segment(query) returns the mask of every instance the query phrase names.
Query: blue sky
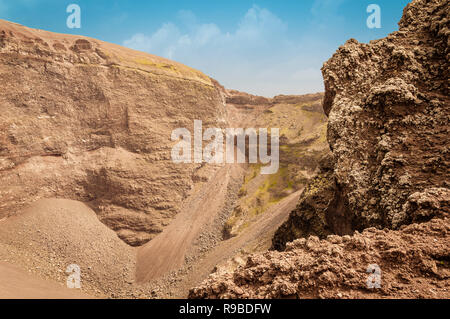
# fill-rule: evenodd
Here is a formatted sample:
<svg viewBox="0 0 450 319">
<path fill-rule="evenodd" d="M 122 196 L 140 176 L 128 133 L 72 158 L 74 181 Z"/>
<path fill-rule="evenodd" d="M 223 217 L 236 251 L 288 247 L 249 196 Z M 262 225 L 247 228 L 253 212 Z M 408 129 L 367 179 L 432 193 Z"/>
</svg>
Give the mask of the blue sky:
<svg viewBox="0 0 450 319">
<path fill-rule="evenodd" d="M 62 33 L 79 34 L 115 43 L 175 60 L 195 68 L 216 79 L 226 87 L 266 96 L 281 94 L 299 94 L 323 91 L 323 84 L 320 69 L 323 63 L 350 37 L 365 42 L 383 37 L 398 29 L 397 23 L 408 0 L 225 0 L 149 0 L 145 1 L 105 0 L 0 0 L 0 18 L 36 28 Z M 81 29 L 69 29 L 66 25 L 66 8 L 73 2 L 81 7 Z M 370 3 L 380 5 L 382 28 L 370 30 L 365 23 L 369 14 L 365 10 Z"/>
</svg>

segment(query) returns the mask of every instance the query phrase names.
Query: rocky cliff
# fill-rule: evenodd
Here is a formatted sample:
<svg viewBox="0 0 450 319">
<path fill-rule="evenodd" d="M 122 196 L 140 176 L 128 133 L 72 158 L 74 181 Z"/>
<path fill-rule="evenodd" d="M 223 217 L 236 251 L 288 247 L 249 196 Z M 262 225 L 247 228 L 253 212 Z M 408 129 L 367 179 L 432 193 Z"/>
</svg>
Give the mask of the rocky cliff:
<svg viewBox="0 0 450 319">
<path fill-rule="evenodd" d="M 154 237 L 179 213 L 181 204 L 195 186 L 211 177 L 215 168 L 205 167 L 199 164 L 176 165 L 171 162 L 171 133 L 174 128 L 185 127 L 193 132 L 193 121 L 200 118 L 207 127 L 225 127 L 225 107 L 222 89 L 212 80 L 200 72 L 175 62 L 85 37 L 63 35 L 37 30 L 0 20 L 0 174 L 2 182 L 0 186 L 0 217 L 12 215 L 26 204 L 41 198 L 57 197 L 89 202 L 101 221 L 117 232 L 121 239 L 133 246 L 141 245 Z"/>
<path fill-rule="evenodd" d="M 191 290 L 190 297 L 372 297 L 376 296 L 425 297 L 448 296 L 450 253 L 448 247 L 449 235 L 450 189 L 449 121 L 450 109 L 448 86 L 449 54 L 449 1 L 433 0 L 415 0 L 406 7 L 398 31 L 383 39 L 364 44 L 352 39 L 343 45 L 323 67 L 323 75 L 326 89 L 323 106 L 328 118 L 328 137 L 331 153 L 322 159 L 320 172 L 305 189 L 298 205 L 273 238 L 273 248 L 283 250 L 288 242 L 299 238 L 313 236 L 308 239 L 301 239 L 288 244 L 285 252 L 270 252 L 252 257 L 234 272 L 227 271 L 215 273 L 199 287 Z M 368 264 L 377 264 L 389 282 L 377 290 L 367 289 L 366 281 Z"/>
</svg>

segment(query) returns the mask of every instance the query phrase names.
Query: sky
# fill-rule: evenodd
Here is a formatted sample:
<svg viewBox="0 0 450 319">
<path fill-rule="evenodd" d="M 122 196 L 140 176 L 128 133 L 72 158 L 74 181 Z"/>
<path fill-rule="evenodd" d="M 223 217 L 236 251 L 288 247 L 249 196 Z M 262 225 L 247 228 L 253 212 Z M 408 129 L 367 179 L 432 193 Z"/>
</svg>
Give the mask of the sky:
<svg viewBox="0 0 450 319">
<path fill-rule="evenodd" d="M 398 29 L 398 25 L 403 9 L 410 0 L 229 0 L 127 0 L 0 0 L 0 18 L 30 27 L 61 33 L 84 35 L 171 59 L 197 69 L 214 78 L 226 87 L 269 97 L 280 94 L 302 94 L 324 91 L 320 68 L 347 39 L 354 38 L 362 43 L 381 38 Z M 77 4 L 81 9 L 81 28 L 69 29 L 66 22 L 69 15 L 66 11 L 69 4 Z M 381 28 L 368 28 L 366 21 L 372 12 L 367 13 L 367 8 L 372 3 L 380 7 Z"/>
</svg>

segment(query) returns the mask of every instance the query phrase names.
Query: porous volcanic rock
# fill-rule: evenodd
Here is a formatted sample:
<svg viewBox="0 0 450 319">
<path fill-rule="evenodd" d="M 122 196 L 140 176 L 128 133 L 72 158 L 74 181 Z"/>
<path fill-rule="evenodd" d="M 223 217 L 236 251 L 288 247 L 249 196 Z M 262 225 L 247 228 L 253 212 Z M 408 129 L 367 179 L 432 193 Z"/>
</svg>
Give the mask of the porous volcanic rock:
<svg viewBox="0 0 450 319">
<path fill-rule="evenodd" d="M 426 221 L 436 216 L 444 216 L 450 212 L 450 193 L 449 189 L 450 169 L 450 102 L 448 89 L 449 69 L 449 10 L 448 1 L 433 1 L 417 0 L 408 5 L 399 24 L 400 30 L 383 39 L 364 44 L 352 39 L 346 42 L 323 67 L 323 75 L 326 89 L 323 106 L 328 118 L 328 140 L 332 153 L 333 168 L 323 189 L 316 192 L 320 196 L 326 196 L 329 204 L 323 206 L 322 201 L 311 205 L 322 217 L 322 226 L 311 232 L 301 227 L 309 227 L 303 221 L 309 213 L 303 206 L 312 200 L 305 193 L 303 201 L 274 238 L 274 248 L 282 249 L 287 242 L 305 235 L 348 234 L 371 226 L 394 228 L 413 222 Z M 328 192 L 327 187 L 332 184 L 334 189 L 332 193 Z"/>
<path fill-rule="evenodd" d="M 315 236 L 299 239 L 287 244 L 286 250 L 282 252 L 274 251 L 251 255 L 243 266 L 239 266 L 234 272 L 218 270 L 199 286 L 190 290 L 189 298 L 387 298 L 441 298 L 445 299 L 450 297 L 450 273 L 449 266 L 450 248 L 448 244 L 450 237 L 450 219 L 434 219 L 426 223 L 403 226 L 401 231 L 387 230 L 367 229 L 362 233 L 356 233 L 352 236 L 331 235 L 322 240 Z M 373 287 L 376 279 L 367 270 L 380 268 L 380 288 Z"/>
<path fill-rule="evenodd" d="M 320 172 L 305 189 L 297 207 L 273 237 L 273 247 L 279 250 L 251 256 L 245 266 L 240 266 L 234 271 L 220 269 L 198 287 L 191 289 L 190 298 L 275 298 L 282 297 L 319 298 L 371 298 L 376 297 L 423 298 L 449 298 L 449 229 L 450 197 L 449 182 L 450 172 L 449 137 L 450 105 L 448 87 L 449 71 L 449 1 L 435 0 L 416 0 L 406 6 L 400 25 L 400 30 L 383 39 L 364 44 L 352 39 L 346 42 L 322 68 L 326 91 L 323 106 L 328 118 L 328 141 L 332 152 L 322 161 Z M 375 263 L 381 269 L 383 281 L 380 288 L 368 290 L 366 270 Z"/>
</svg>

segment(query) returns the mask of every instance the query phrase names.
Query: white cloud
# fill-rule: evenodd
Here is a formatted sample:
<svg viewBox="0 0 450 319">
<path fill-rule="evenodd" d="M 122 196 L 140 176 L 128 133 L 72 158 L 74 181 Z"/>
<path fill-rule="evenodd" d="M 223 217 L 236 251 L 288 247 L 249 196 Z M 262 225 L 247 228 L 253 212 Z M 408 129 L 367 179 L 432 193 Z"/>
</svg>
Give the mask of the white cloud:
<svg viewBox="0 0 450 319">
<path fill-rule="evenodd" d="M 139 32 L 123 42 L 125 46 L 175 60 L 198 69 L 215 78 L 227 87 L 241 90 L 251 93 L 269 96 L 280 94 L 296 94 L 314 92 L 323 90 L 320 69 L 321 63 L 314 59 L 314 54 L 310 54 L 300 44 L 292 42 L 288 35 L 288 26 L 278 17 L 268 10 L 254 5 L 247 12 L 233 31 L 225 32 L 213 23 L 202 24 L 197 22 L 195 15 L 189 11 L 180 11 L 178 17 L 181 22 L 177 24 L 170 22 L 164 24 L 153 33 L 148 35 Z M 317 70 L 313 73 L 311 66 L 317 63 Z"/>
</svg>

